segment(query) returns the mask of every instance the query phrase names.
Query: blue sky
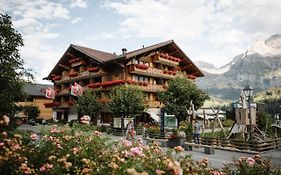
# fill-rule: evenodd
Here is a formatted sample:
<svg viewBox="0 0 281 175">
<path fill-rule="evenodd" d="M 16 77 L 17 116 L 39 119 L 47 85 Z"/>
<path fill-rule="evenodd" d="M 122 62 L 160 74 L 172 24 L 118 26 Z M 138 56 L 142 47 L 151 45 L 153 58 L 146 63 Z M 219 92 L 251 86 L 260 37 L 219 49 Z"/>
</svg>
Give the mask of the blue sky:
<svg viewBox="0 0 281 175">
<path fill-rule="evenodd" d="M 218 67 L 228 63 L 235 56 L 246 51 L 255 40 L 263 40 L 274 34 L 280 33 L 281 25 L 280 11 L 281 7 L 281 0 L 176 0 L 58 0 L 54 1 L 40 0 L 0 0 L 0 12 L 9 14 L 12 18 L 15 28 L 22 34 L 25 45 L 20 51 L 23 59 L 27 68 L 31 68 L 35 71 L 36 81 L 42 83 L 51 83 L 41 79 L 46 77 L 56 63 L 71 43 L 113 53 L 121 54 L 121 49 L 125 47 L 129 51 L 171 39 L 173 39 L 193 61 L 203 61 L 211 63 Z"/>
</svg>

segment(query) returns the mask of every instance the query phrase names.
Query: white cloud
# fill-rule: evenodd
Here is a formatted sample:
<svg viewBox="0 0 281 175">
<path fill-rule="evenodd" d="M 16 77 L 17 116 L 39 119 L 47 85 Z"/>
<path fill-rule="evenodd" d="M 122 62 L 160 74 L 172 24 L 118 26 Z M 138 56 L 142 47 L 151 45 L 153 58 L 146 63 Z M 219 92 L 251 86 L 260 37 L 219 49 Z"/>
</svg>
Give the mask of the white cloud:
<svg viewBox="0 0 281 175">
<path fill-rule="evenodd" d="M 70 7 L 73 8 L 77 8 L 75 7 L 82 8 L 87 8 L 87 1 L 85 0 L 71 0 L 71 1 Z"/>
<path fill-rule="evenodd" d="M 15 28 L 20 31 L 23 35 L 24 47 L 20 48 L 21 56 L 26 64 L 26 68 L 32 68 L 36 72 L 35 77 L 38 82 L 42 82 L 42 78 L 47 75 L 49 75 L 42 71 L 47 69 L 51 70 L 50 66 L 56 65 L 55 64 L 60 55 L 58 53 L 57 48 L 47 43 L 59 37 L 59 34 L 56 32 L 51 32 L 51 28 L 57 25 L 56 24 L 57 20 L 69 20 L 70 18 L 68 9 L 61 4 L 45 0 L 39 0 L 35 1 L 31 0 L 20 0 L 6 1 L 4 2 L 0 0 L 0 11 L 7 13 L 12 16 L 13 23 Z"/>
<path fill-rule="evenodd" d="M 81 21 L 83 19 L 79 17 L 76 18 L 71 21 L 72 24 L 75 24 Z"/>
<path fill-rule="evenodd" d="M 120 24 L 120 30 L 124 37 L 157 38 L 162 40 L 173 39 L 177 42 L 180 41 L 184 47 L 184 49 L 191 50 L 191 53 L 195 58 L 214 63 L 220 66 L 227 63 L 235 56 L 246 50 L 254 39 L 262 37 L 265 38 L 273 34 L 280 32 L 281 24 L 280 11 L 281 5 L 281 1 L 277 0 L 247 0 L 235 1 L 231 0 L 215 1 L 205 1 L 201 0 L 195 1 L 191 0 L 187 1 L 163 0 L 135 0 L 117 1 L 109 0 L 104 3 L 105 7 L 122 16 L 123 20 Z"/>
</svg>

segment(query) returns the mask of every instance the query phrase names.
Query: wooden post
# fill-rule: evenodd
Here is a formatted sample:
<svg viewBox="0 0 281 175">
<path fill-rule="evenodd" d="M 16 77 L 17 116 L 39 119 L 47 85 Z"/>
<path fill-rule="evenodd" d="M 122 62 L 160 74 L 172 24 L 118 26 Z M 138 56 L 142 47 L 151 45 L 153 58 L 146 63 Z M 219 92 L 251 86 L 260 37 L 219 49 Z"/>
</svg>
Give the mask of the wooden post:
<svg viewBox="0 0 281 175">
<path fill-rule="evenodd" d="M 217 120 L 220 126 L 220 128 L 222 129 L 225 139 L 227 137 L 223 126 L 218 116 L 220 109 L 221 108 L 218 108 L 216 113 L 216 117 L 215 120 Z M 212 108 L 213 112 L 215 112 L 214 108 Z M 213 127 L 214 129 L 214 126 Z"/>
<path fill-rule="evenodd" d="M 205 109 L 203 109 L 203 119 L 204 117 L 203 123 L 202 136 L 204 134 L 205 126 L 206 115 L 205 114 Z"/>
</svg>

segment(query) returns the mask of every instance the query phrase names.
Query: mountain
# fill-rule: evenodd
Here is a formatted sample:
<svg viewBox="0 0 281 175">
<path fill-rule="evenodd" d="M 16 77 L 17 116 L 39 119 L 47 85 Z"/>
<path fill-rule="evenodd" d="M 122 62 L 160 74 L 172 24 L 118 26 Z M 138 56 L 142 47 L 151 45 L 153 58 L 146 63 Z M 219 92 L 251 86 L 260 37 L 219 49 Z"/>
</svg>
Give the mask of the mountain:
<svg viewBox="0 0 281 175">
<path fill-rule="evenodd" d="M 269 88 L 281 85 L 281 35 L 279 34 L 277 35 L 273 35 L 264 41 L 255 41 L 252 45 L 245 53 L 235 56 L 231 62 L 219 68 L 216 68 L 210 64 L 199 63 L 198 66 L 206 72 L 205 77 L 197 79 L 198 86 L 206 91 L 211 95 L 218 98 L 226 99 L 230 100 L 234 100 L 238 99 L 242 89 L 248 84 L 254 88 L 254 92 L 256 93 Z"/>
</svg>

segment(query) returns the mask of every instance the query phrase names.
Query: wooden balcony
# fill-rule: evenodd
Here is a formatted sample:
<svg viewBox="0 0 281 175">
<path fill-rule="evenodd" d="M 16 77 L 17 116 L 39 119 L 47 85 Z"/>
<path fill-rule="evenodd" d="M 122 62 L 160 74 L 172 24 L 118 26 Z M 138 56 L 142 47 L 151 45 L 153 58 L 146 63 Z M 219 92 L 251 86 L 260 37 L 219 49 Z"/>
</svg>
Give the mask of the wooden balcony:
<svg viewBox="0 0 281 175">
<path fill-rule="evenodd" d="M 173 73 L 166 73 L 165 70 L 148 67 L 147 69 L 140 68 L 136 66 L 138 65 L 133 64 L 131 65 L 129 65 L 128 69 L 129 73 L 131 73 L 141 75 L 152 77 L 161 78 L 170 79 L 174 78 L 177 73 L 177 71 L 170 71 Z"/>
<path fill-rule="evenodd" d="M 177 67 L 179 65 L 180 59 L 172 56 L 170 56 L 166 54 L 160 53 L 161 54 L 156 54 L 152 56 L 152 61 L 158 63 L 165 65 L 171 66 L 173 67 Z"/>
<path fill-rule="evenodd" d="M 59 102 L 52 102 L 48 103 L 44 103 L 46 109 L 47 108 L 51 108 L 60 106 L 62 104 Z"/>
<path fill-rule="evenodd" d="M 74 76 L 72 76 L 72 77 L 68 75 L 61 77 L 61 79 L 54 82 L 57 84 L 60 84 L 71 81 L 78 81 L 84 79 L 86 79 L 94 77 L 99 77 L 104 75 L 106 73 L 104 72 L 100 69 L 97 71 L 93 71 L 91 72 L 87 70 L 88 71 L 79 72 L 78 75 Z"/>
<path fill-rule="evenodd" d="M 165 86 L 163 85 L 147 84 L 149 85 L 144 86 L 140 86 L 143 91 L 148 92 L 155 92 L 164 91 L 165 90 Z"/>
<path fill-rule="evenodd" d="M 76 58 L 69 60 L 70 65 L 71 63 L 71 67 L 81 66 L 82 65 L 86 65 L 86 62 L 80 58 Z"/>
</svg>

